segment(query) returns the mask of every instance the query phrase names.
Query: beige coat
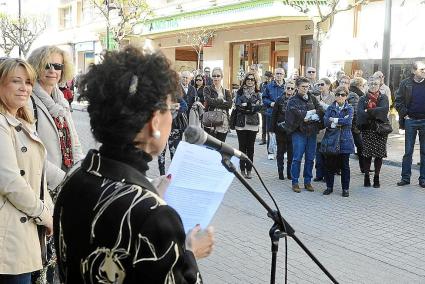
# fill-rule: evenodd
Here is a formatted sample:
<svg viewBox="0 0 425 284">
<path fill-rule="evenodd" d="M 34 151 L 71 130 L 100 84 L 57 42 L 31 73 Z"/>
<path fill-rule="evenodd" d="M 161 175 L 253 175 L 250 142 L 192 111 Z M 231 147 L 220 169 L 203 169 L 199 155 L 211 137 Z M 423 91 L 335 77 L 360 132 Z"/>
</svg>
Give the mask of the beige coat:
<svg viewBox="0 0 425 284">
<path fill-rule="evenodd" d="M 0 114 L 0 233 L 0 274 L 20 274 L 35 271 L 42 268 L 41 252 L 36 223 L 44 226 L 52 213 L 53 208 L 51 199 L 48 193 L 46 183 L 43 184 L 45 200 L 44 204 L 40 199 L 41 178 L 44 170 L 46 151 L 41 141 L 35 133 L 35 127 L 19 120 L 9 115 Z"/>
</svg>

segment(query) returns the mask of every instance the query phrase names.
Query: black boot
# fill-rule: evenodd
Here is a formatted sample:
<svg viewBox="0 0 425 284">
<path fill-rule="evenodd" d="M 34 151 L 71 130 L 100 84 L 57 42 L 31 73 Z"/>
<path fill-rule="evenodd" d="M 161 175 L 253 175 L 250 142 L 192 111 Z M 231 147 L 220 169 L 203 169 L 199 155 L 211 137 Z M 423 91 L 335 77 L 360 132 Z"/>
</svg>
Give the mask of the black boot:
<svg viewBox="0 0 425 284">
<path fill-rule="evenodd" d="M 327 188 L 323 193 L 323 195 L 328 195 L 332 193 L 333 191 L 333 189 L 331 188 Z"/>
<path fill-rule="evenodd" d="M 374 175 L 373 183 L 373 187 L 376 188 L 380 188 L 380 186 L 379 175 Z"/>
<path fill-rule="evenodd" d="M 365 173 L 364 178 L 364 187 L 369 187 L 371 186 L 370 177 L 369 173 L 367 173 L 369 172 Z"/>
<path fill-rule="evenodd" d="M 284 180 L 285 179 L 284 176 L 283 171 L 279 171 L 278 173 L 279 177 L 280 180 Z"/>
<path fill-rule="evenodd" d="M 349 197 L 349 190 L 347 189 L 343 189 L 342 192 L 342 197 Z"/>
</svg>

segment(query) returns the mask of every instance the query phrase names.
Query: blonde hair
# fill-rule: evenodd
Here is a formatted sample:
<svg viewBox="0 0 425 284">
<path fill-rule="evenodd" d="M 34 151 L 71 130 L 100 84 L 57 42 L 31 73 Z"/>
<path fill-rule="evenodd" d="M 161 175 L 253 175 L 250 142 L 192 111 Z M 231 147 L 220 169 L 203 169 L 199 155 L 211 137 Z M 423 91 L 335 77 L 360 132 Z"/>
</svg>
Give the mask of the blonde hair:
<svg viewBox="0 0 425 284">
<path fill-rule="evenodd" d="M 45 71 L 46 66 L 49 62 L 49 57 L 53 54 L 60 54 L 62 57 L 64 66 L 59 83 L 65 82 L 69 80 L 73 77 L 73 65 L 68 53 L 61 49 L 56 46 L 50 45 L 52 46 L 43 46 L 34 50 L 28 58 L 28 62 L 32 65 L 35 70 L 37 75 L 38 80 Z"/>
<path fill-rule="evenodd" d="M 23 60 L 18 58 L 10 58 L 6 59 L 0 63 L 0 84 L 5 84 L 9 77 L 16 72 L 17 68 L 22 67 L 24 68 L 30 80 L 31 85 L 34 85 L 36 78 L 36 74 L 34 70 L 30 64 Z M 17 118 L 20 118 L 29 123 L 33 123 L 34 119 L 33 116 L 26 106 L 22 106 L 24 107 L 19 108 L 16 115 Z M 5 114 L 8 112 L 6 104 L 2 100 L 0 95 L 0 113 Z"/>
</svg>

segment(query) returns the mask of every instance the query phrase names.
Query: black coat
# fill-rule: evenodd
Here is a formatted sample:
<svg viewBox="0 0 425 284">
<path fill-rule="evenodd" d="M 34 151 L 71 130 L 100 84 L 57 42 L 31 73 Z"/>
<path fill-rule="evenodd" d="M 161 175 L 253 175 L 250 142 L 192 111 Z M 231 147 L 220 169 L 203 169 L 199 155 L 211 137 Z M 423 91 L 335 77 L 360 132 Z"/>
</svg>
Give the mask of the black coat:
<svg viewBox="0 0 425 284">
<path fill-rule="evenodd" d="M 196 90 L 193 86 L 189 84 L 187 93 L 185 93 L 183 86 L 181 86 L 181 90 L 183 95 L 183 98 L 186 102 L 188 106 L 186 113 L 188 117 L 189 115 L 190 110 L 198 95 Z"/>
<path fill-rule="evenodd" d="M 288 133 L 291 133 L 295 131 L 299 131 L 306 135 L 310 135 L 314 133 L 318 133 L 321 128 L 323 128 L 323 122 L 324 110 L 314 95 L 308 93 L 308 98 L 309 99 L 305 100 L 296 92 L 288 101 L 285 114 L 285 119 Z M 309 121 L 305 122 L 304 119 L 308 111 L 316 109 L 316 114 L 318 115 L 320 120 L 319 122 L 313 121 Z"/>
<path fill-rule="evenodd" d="M 274 105 L 272 113 L 271 122 L 271 131 L 275 133 L 277 135 L 283 135 L 287 134 L 284 128 L 278 126 L 279 123 L 285 122 L 285 115 L 287 104 L 289 100 L 290 97 L 287 97 L 285 93 L 283 95 L 278 98 Z"/>
<path fill-rule="evenodd" d="M 101 148 L 99 152 L 91 150 L 78 168 L 71 173 L 63 184 L 56 203 L 54 214 L 55 243 L 61 280 L 65 283 L 112 283 L 114 279 L 118 283 L 169 283 L 173 278 L 176 283 L 202 283 L 201 277 L 193 253 L 185 248 L 185 234 L 182 222 L 177 212 L 166 204 L 159 196 L 144 174 L 147 169 L 147 164 L 152 158 L 140 151 L 134 151 L 121 155 L 119 149 L 105 149 Z"/>
<path fill-rule="evenodd" d="M 255 93 L 249 98 L 243 94 L 243 89 L 241 88 L 237 91 L 235 103 L 236 109 L 236 127 L 245 127 L 245 124 L 252 125 L 259 125 L 259 113 L 262 108 L 262 102 L 261 93 Z M 247 106 L 241 106 L 246 102 Z"/>
<path fill-rule="evenodd" d="M 360 97 L 357 108 L 357 127 L 361 130 L 375 130 L 376 125 L 375 123 L 376 121 L 381 122 L 389 122 L 388 117 L 389 108 L 389 104 L 388 97 L 381 93 L 378 98 L 376 108 L 370 109 L 366 112 L 367 106 L 369 99 L 369 95 L 367 94 L 361 97 Z"/>
</svg>

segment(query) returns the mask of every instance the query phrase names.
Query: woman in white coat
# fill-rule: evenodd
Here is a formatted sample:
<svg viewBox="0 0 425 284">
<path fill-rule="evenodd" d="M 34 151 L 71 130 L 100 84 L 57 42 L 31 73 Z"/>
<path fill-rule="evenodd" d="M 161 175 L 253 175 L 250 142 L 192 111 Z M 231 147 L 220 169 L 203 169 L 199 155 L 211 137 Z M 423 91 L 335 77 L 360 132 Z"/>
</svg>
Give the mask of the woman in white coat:
<svg viewBox="0 0 425 284">
<path fill-rule="evenodd" d="M 6 59 L 0 65 L 0 186 L 0 283 L 6 284 L 11 283 L 31 283 L 31 272 L 42 269 L 42 262 L 40 242 L 37 226 L 47 228 L 47 235 L 52 234 L 52 202 L 48 193 L 44 179 L 44 169 L 46 158 L 46 151 L 35 131 L 34 120 L 27 106 L 35 79 L 35 72 L 29 64 L 20 59 Z"/>
<path fill-rule="evenodd" d="M 29 57 L 28 61 L 36 71 L 37 81 L 34 85 L 32 99 L 30 106 L 33 110 L 37 122 L 36 124 L 38 133 L 46 148 L 48 161 L 47 172 L 47 178 L 48 188 L 54 201 L 57 193 L 55 189 L 63 179 L 66 173 L 75 163 L 83 158 L 82 150 L 72 118 L 69 104 L 58 87 L 58 83 L 65 82 L 72 77 L 72 64 L 67 53 L 55 46 L 43 46 L 33 51 Z"/>
<path fill-rule="evenodd" d="M 63 179 L 66 173 L 75 163 L 84 158 L 78 136 L 72 118 L 68 101 L 65 99 L 63 93 L 59 90 L 58 83 L 67 82 L 72 76 L 72 64 L 67 53 L 55 46 L 43 46 L 33 51 L 27 61 L 32 65 L 36 72 L 37 80 L 34 86 L 31 98 L 30 106 L 33 111 L 36 122 L 37 131 L 47 150 L 47 187 L 54 202 L 57 195 L 57 187 Z M 44 267 L 42 272 L 34 273 L 33 278 L 37 278 L 39 273 L 43 278 L 37 281 L 52 283 L 54 282 L 54 268 L 56 264 L 53 240 L 49 239 L 47 248 L 48 258 L 48 265 Z"/>
</svg>

